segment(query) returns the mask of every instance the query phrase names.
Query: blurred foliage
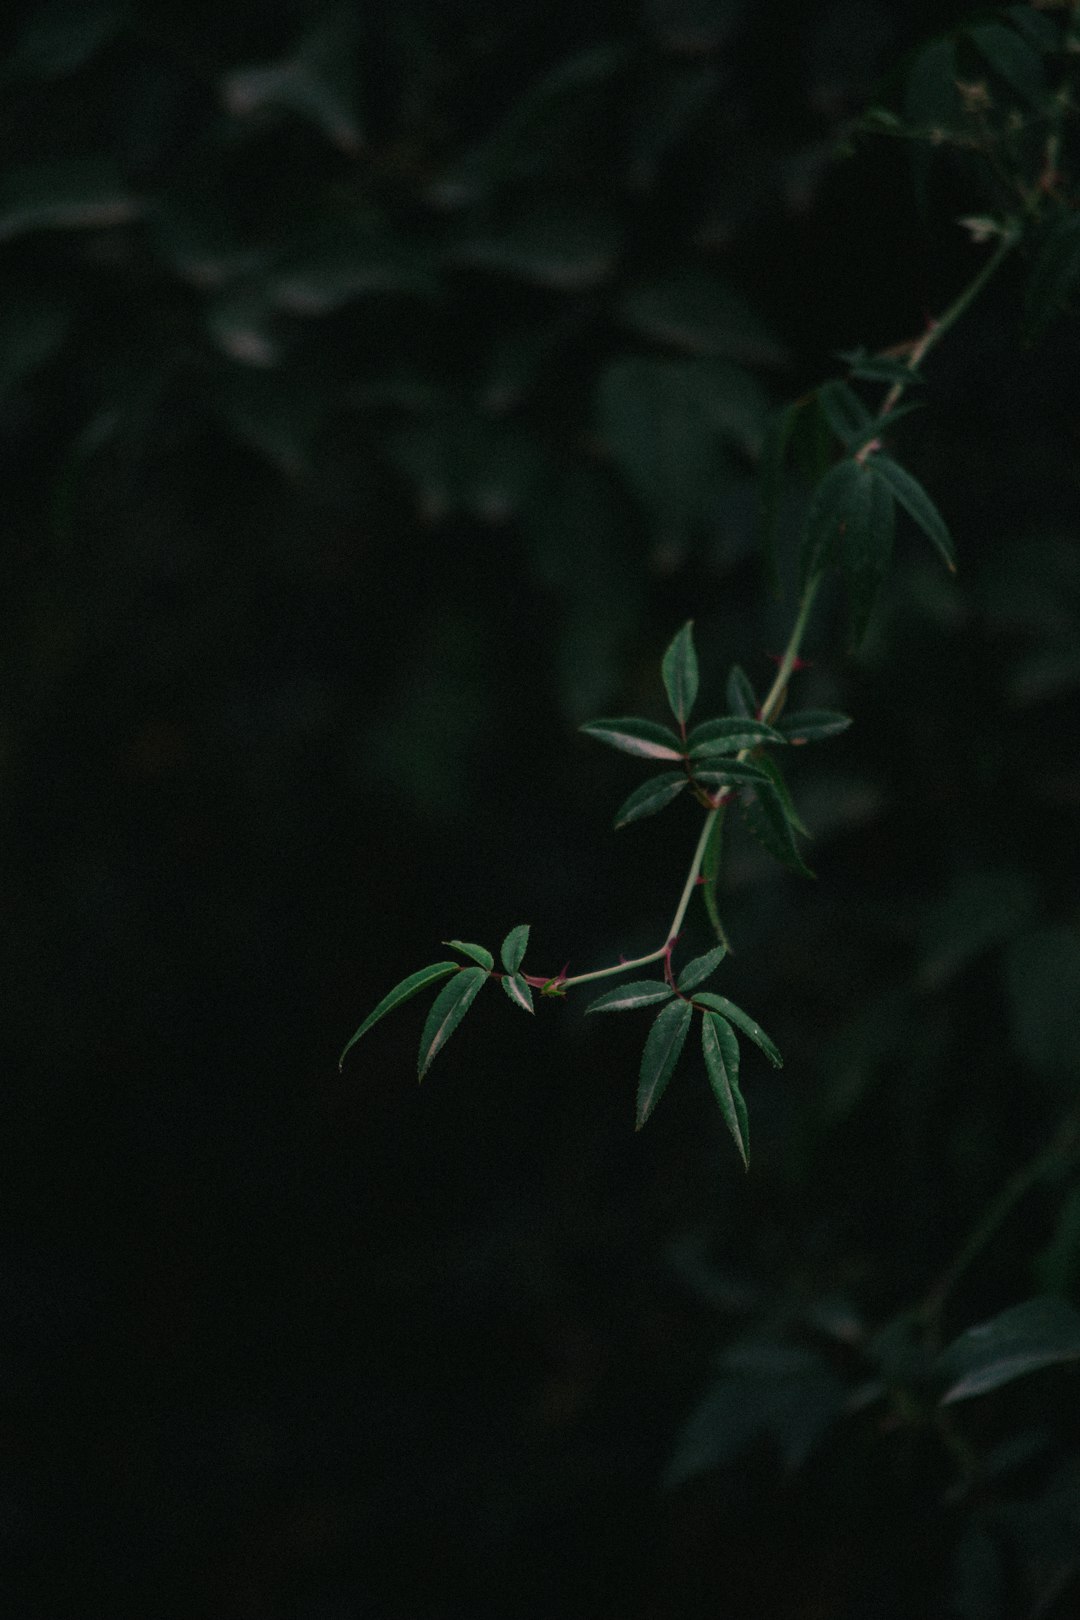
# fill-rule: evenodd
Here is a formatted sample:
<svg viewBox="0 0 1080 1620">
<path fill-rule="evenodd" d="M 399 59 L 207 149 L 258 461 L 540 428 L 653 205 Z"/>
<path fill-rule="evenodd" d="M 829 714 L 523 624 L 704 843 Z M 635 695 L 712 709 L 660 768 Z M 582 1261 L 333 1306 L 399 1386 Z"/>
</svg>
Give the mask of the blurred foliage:
<svg viewBox="0 0 1080 1620">
<path fill-rule="evenodd" d="M 1076 1007 L 1080 996 L 1077 209 L 1073 8 L 658 0 L 639 5 L 269 2 L 231 8 L 57 0 L 5 12 L 0 123 L 0 403 L 8 556 L 0 743 L 8 1011 L 3 1379 L 13 1440 L 2 1488 L 14 1612 L 298 1617 L 503 1615 L 1070 1616 L 1079 1598 L 1076 1292 L 1080 1286 Z M 773 406 L 920 334 L 985 259 L 984 235 L 1006 213 L 1031 222 L 1031 241 L 926 364 L 923 408 L 889 431 L 949 522 L 961 563 L 955 584 L 898 529 L 897 562 L 856 656 L 844 663 L 843 601 L 823 600 L 796 706 L 846 710 L 857 724 L 790 772 L 819 880 L 809 885 L 736 840 L 725 871 L 734 997 L 758 1013 L 789 1059 L 782 1077 L 746 1062 L 756 1167 L 737 1172 L 701 1070 L 635 1140 L 626 1111 L 637 1038 L 549 1016 L 528 1052 L 514 1008 L 414 1093 L 411 1033 L 388 1034 L 362 1076 L 335 1081 L 339 1038 L 430 937 L 498 938 L 518 915 L 581 969 L 650 947 L 684 859 L 647 824 L 607 839 L 627 772 L 572 733 L 587 714 L 652 708 L 658 655 L 691 611 L 711 689 L 736 659 L 760 689 L 786 633 L 805 487 L 785 487 L 774 520 L 779 600 L 761 585 L 757 477 Z M 822 455 L 820 413 L 804 411 L 790 448 L 808 488 Z"/>
</svg>

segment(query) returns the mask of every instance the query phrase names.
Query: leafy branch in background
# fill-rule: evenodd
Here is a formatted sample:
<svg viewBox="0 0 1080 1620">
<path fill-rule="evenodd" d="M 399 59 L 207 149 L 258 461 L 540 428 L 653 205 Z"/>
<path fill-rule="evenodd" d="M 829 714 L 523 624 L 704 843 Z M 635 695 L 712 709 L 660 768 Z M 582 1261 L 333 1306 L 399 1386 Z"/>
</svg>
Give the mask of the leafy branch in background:
<svg viewBox="0 0 1080 1620">
<path fill-rule="evenodd" d="M 743 670 L 733 667 L 727 682 L 727 712 L 690 726 L 700 682 L 691 622 L 678 632 L 662 657 L 662 679 L 675 727 L 637 716 L 594 720 L 581 728 L 594 739 L 661 768 L 628 796 L 615 815 L 616 828 L 658 813 L 683 795 L 694 799 L 705 814 L 678 902 L 661 944 L 645 955 L 582 975 L 526 973 L 527 925 L 514 927 L 501 947 L 501 971 L 486 948 L 456 940 L 447 943 L 469 962 L 443 960 L 399 982 L 360 1025 L 341 1057 L 386 1013 L 431 985 L 446 979 L 431 1008 L 419 1042 L 421 1079 L 488 981 L 499 982 L 515 1006 L 533 1013 L 533 996 L 562 999 L 572 989 L 662 963 L 663 978 L 636 979 L 593 1000 L 587 1012 L 631 1011 L 659 1006 L 643 1047 L 637 1097 L 637 1126 L 645 1124 L 668 1085 L 697 1014 L 707 1075 L 744 1165 L 748 1162 L 748 1117 L 739 1085 L 738 1029 L 779 1068 L 780 1053 L 754 1020 L 726 998 L 699 988 L 720 966 L 728 948 L 717 899 L 726 824 L 733 810 L 771 857 L 802 877 L 812 876 L 798 844 L 805 831 L 780 764 L 786 749 L 835 735 L 849 724 L 848 717 L 826 711 L 784 712 L 815 602 L 826 575 L 840 574 L 847 594 L 850 647 L 861 644 L 891 562 L 898 507 L 928 539 L 951 572 L 957 559 L 947 524 L 927 490 L 893 454 L 894 429 L 916 404 L 906 396 L 925 381 L 921 366 L 1019 244 L 1034 248 L 1026 307 L 1028 330 L 1037 333 L 1070 298 L 1080 276 L 1078 217 L 1064 167 L 1071 99 L 1068 57 L 1075 49 L 1072 10 L 1063 22 L 1015 5 L 994 22 L 972 25 L 932 44 L 913 62 L 902 114 L 874 107 L 859 127 L 953 153 L 993 210 L 960 221 L 976 243 L 993 243 L 986 260 L 952 303 L 918 338 L 884 353 L 845 353 L 846 377 L 833 378 L 776 413 L 762 449 L 759 468 L 762 541 L 769 575 L 778 583 L 777 510 L 795 462 L 810 472 L 795 568 L 799 588 L 792 629 L 772 685 L 760 702 Z M 673 957 L 693 895 L 699 887 L 718 945 L 675 973 Z M 863 395 L 884 385 L 876 408 Z"/>
</svg>

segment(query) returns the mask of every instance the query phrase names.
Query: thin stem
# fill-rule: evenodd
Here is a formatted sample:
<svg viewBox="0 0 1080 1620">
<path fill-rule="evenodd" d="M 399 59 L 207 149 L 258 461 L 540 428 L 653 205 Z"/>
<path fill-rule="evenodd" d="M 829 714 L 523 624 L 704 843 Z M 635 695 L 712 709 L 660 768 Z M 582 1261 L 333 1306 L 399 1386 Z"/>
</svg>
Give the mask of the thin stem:
<svg viewBox="0 0 1080 1620">
<path fill-rule="evenodd" d="M 975 300 L 1020 238 L 1021 231 L 1011 220 L 1006 226 L 993 252 L 973 278 L 943 314 L 929 324 L 922 336 L 912 346 L 906 362 L 907 368 L 913 375 L 930 351 L 961 317 Z M 885 397 L 880 414 L 885 417 L 893 410 L 908 387 L 906 379 L 896 379 Z M 863 447 L 856 458 L 863 461 L 870 452 L 870 445 Z"/>
<path fill-rule="evenodd" d="M 674 916 L 662 946 L 645 955 L 588 973 L 566 977 L 559 975 L 547 980 L 527 974 L 526 981 L 534 985 L 557 984 L 560 989 L 617 976 L 665 959 L 680 931 L 700 874 L 708 840 L 721 806 L 717 803 L 706 816 Z M 913 376 L 923 359 L 966 311 L 1020 237 L 1020 228 L 1010 221 L 999 239 L 993 253 L 957 298 L 912 347 L 906 364 Z M 782 710 L 792 673 L 798 666 L 800 650 L 823 574 L 817 573 L 805 583 L 789 639 L 774 679 L 760 709 L 760 719 L 769 724 Z M 891 387 L 884 400 L 881 415 L 886 417 L 899 401 L 909 384 L 900 378 Z M 874 447 L 874 440 L 859 451 L 856 459 L 864 461 Z M 752 750 L 743 748 L 736 757 L 744 761 Z"/>
</svg>

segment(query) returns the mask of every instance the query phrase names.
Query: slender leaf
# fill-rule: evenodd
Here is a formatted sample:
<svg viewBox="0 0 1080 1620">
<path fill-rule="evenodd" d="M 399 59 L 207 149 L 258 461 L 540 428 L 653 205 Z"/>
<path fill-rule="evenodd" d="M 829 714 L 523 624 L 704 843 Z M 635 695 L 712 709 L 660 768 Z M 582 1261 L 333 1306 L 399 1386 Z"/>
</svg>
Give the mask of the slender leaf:
<svg viewBox="0 0 1080 1620">
<path fill-rule="evenodd" d="M 501 962 L 507 972 L 513 974 L 518 970 L 524 957 L 529 937 L 529 925 L 518 925 L 509 932 L 501 946 Z"/>
<path fill-rule="evenodd" d="M 940 1354 L 938 1370 L 951 1381 L 940 1401 L 943 1405 L 988 1392 L 1027 1374 L 1055 1364 L 1080 1360 L 1080 1314 L 1064 1300 L 1053 1297 L 1040 1297 L 1009 1308 L 991 1320 L 968 1329 Z"/>
<path fill-rule="evenodd" d="M 691 990 L 706 980 L 727 954 L 727 944 L 722 944 L 715 947 L 708 952 L 693 959 L 682 969 L 677 980 L 677 987 L 681 993 Z"/>
<path fill-rule="evenodd" d="M 633 755 L 653 759 L 677 760 L 683 758 L 683 744 L 678 735 L 668 727 L 636 717 L 601 719 L 583 724 L 579 729 L 588 735 L 615 748 Z"/>
<path fill-rule="evenodd" d="M 811 877 L 815 875 L 802 858 L 781 801 L 772 783 L 758 786 L 752 793 L 743 793 L 741 797 L 741 809 L 749 831 L 773 857 L 790 870 L 802 876 Z"/>
<path fill-rule="evenodd" d="M 868 466 L 876 478 L 883 480 L 896 499 L 936 548 L 951 572 L 956 572 L 956 553 L 949 531 L 939 511 L 921 484 L 889 456 L 879 452 L 869 458 Z"/>
<path fill-rule="evenodd" d="M 840 734 L 851 725 L 851 718 L 836 711 L 824 710 L 807 710 L 790 713 L 777 719 L 777 728 L 791 744 L 798 745 L 826 739 Z"/>
<path fill-rule="evenodd" d="M 654 777 L 630 794 L 617 813 L 614 823 L 616 830 L 634 821 L 657 813 L 668 805 L 688 784 L 688 779 L 681 773 L 670 772 Z"/>
<path fill-rule="evenodd" d="M 775 760 L 767 756 L 761 756 L 759 763 L 761 769 L 768 775 L 779 798 L 788 822 L 793 829 L 805 836 L 810 836 L 809 832 L 799 815 L 779 765 Z"/>
<path fill-rule="evenodd" d="M 877 598 L 891 562 L 895 524 L 895 505 L 892 493 L 881 481 L 872 476 L 867 479 L 865 509 L 860 515 L 863 521 L 849 523 L 841 539 L 840 558 L 848 596 L 850 645 L 856 649 L 864 638 Z"/>
<path fill-rule="evenodd" d="M 534 1013 L 534 1008 L 531 988 L 519 972 L 509 972 L 500 981 L 504 991 L 514 1005 L 530 1013 Z"/>
<path fill-rule="evenodd" d="M 728 786 L 740 784 L 759 785 L 768 785 L 769 779 L 758 763 L 725 757 L 721 757 L 715 768 L 699 769 L 695 763 L 694 776 L 696 781 L 716 786 Z"/>
<path fill-rule="evenodd" d="M 725 830 L 727 822 L 727 805 L 720 805 L 715 812 L 715 818 L 707 840 L 702 862 L 702 890 L 707 916 L 715 934 L 727 949 L 731 948 L 719 914 L 716 896 L 723 859 Z"/>
<path fill-rule="evenodd" d="M 860 398 L 848 384 L 838 379 L 832 379 L 817 389 L 817 396 L 832 431 L 847 449 L 854 448 L 872 434 L 873 417 Z"/>
<path fill-rule="evenodd" d="M 865 499 L 867 476 L 864 469 L 849 457 L 831 467 L 817 486 L 811 502 L 800 560 L 801 574 L 804 585 L 809 579 L 834 563 L 838 558 L 840 542 L 853 515 L 857 515 Z"/>
<path fill-rule="evenodd" d="M 661 1010 L 650 1030 L 643 1053 L 638 1091 L 636 1128 L 641 1129 L 651 1114 L 667 1086 L 680 1055 L 693 1014 L 692 1005 L 687 1001 L 679 1000 Z"/>
<path fill-rule="evenodd" d="M 489 975 L 481 966 L 463 969 L 441 990 L 431 1008 L 421 1036 L 418 1070 L 420 1080 L 424 1077 L 434 1059 L 458 1026 Z"/>
<path fill-rule="evenodd" d="M 970 27 L 965 32 L 992 69 L 1023 101 L 1037 108 L 1046 100 L 1047 86 L 1043 63 L 1039 52 L 1019 36 L 1013 29 L 998 22 L 988 22 Z"/>
<path fill-rule="evenodd" d="M 694 1000 L 719 1014 L 742 1031 L 766 1056 L 775 1068 L 783 1067 L 783 1059 L 777 1047 L 754 1020 L 740 1008 L 726 998 L 710 992 L 697 992 Z"/>
<path fill-rule="evenodd" d="M 447 945 L 470 957 L 487 971 L 491 971 L 494 965 L 494 959 L 491 953 L 482 946 L 454 939 L 442 942 Z"/>
<path fill-rule="evenodd" d="M 630 982 L 606 993 L 592 1001 L 585 1009 L 586 1013 L 602 1011 L 611 1012 L 630 1011 L 655 1003 L 670 999 L 674 993 L 670 985 L 661 980 L 644 980 Z"/>
<path fill-rule="evenodd" d="M 726 682 L 726 698 L 727 704 L 733 715 L 752 717 L 757 716 L 760 707 L 752 685 L 744 670 L 738 665 L 733 665 Z"/>
<path fill-rule="evenodd" d="M 716 754 L 736 753 L 745 748 L 754 748 L 767 743 L 782 744 L 787 739 L 780 731 L 761 721 L 740 715 L 735 715 L 702 722 L 692 730 L 687 739 L 687 748 L 693 757 Z"/>
<path fill-rule="evenodd" d="M 361 1024 L 344 1048 L 339 1059 L 339 1072 L 343 1066 L 346 1055 L 360 1038 L 377 1022 L 388 1013 L 431 984 L 435 983 L 449 974 L 462 971 L 459 962 L 439 962 L 417 971 L 398 983 L 377 1005 Z"/>
<path fill-rule="evenodd" d="M 709 1080 L 726 1123 L 744 1163 L 744 1168 L 748 1168 L 748 1120 L 746 1107 L 738 1085 L 739 1053 L 738 1042 L 729 1024 L 715 1013 L 709 1012 L 704 1015 L 702 1027 L 702 1044 Z"/>
<path fill-rule="evenodd" d="M 838 357 L 849 367 L 852 375 L 861 380 L 892 384 L 900 383 L 906 388 L 923 381 L 921 373 L 906 362 L 893 356 L 871 353 L 862 347 L 851 351 L 841 352 Z"/>
<path fill-rule="evenodd" d="M 662 661 L 662 676 L 669 703 L 675 717 L 683 727 L 688 720 L 697 695 L 699 680 L 698 662 L 693 642 L 692 619 L 677 633 L 664 653 Z"/>
</svg>

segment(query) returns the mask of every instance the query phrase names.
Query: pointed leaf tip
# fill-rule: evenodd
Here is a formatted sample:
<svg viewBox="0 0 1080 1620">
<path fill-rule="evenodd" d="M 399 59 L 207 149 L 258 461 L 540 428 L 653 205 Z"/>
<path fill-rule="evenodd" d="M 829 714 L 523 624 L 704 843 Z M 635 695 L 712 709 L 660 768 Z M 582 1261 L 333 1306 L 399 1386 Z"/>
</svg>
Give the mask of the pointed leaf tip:
<svg viewBox="0 0 1080 1620">
<path fill-rule="evenodd" d="M 421 1037 L 418 1068 L 419 1078 L 423 1079 L 432 1062 L 459 1024 L 488 977 L 487 971 L 479 966 L 461 969 L 456 975 L 440 992 L 432 1006 Z"/>
<path fill-rule="evenodd" d="M 729 1024 L 714 1012 L 706 1012 L 702 1028 L 702 1044 L 709 1080 L 726 1123 L 742 1159 L 744 1168 L 748 1170 L 748 1117 L 745 1103 L 738 1085 L 739 1059 L 738 1042 Z"/>
<path fill-rule="evenodd" d="M 344 1048 L 339 1059 L 339 1073 L 343 1068 L 345 1059 L 352 1047 L 372 1026 L 388 1013 L 425 988 L 450 974 L 460 972 L 460 963 L 444 961 L 419 970 L 401 981 L 383 997 L 374 1009 L 361 1024 Z"/>
<path fill-rule="evenodd" d="M 494 964 L 494 959 L 491 953 L 485 947 L 456 939 L 452 939 L 442 942 L 450 947 L 455 949 L 471 958 L 482 967 L 488 971 L 492 971 Z"/>
<path fill-rule="evenodd" d="M 501 979 L 503 990 L 514 1005 L 531 1014 L 534 1010 L 533 998 L 531 988 L 519 972 L 511 972 Z"/>
<path fill-rule="evenodd" d="M 583 724 L 579 729 L 586 734 L 624 752 L 640 757 L 658 760 L 680 760 L 683 756 L 683 744 L 679 736 L 669 727 L 637 717 L 600 719 Z"/>
<path fill-rule="evenodd" d="M 526 923 L 515 927 L 508 933 L 501 946 L 501 962 L 507 972 L 512 974 L 517 972 L 524 957 L 528 942 L 530 929 Z"/>
<path fill-rule="evenodd" d="M 692 635 L 693 620 L 689 620 L 675 636 L 664 653 L 662 661 L 662 678 L 672 712 L 681 725 L 686 724 L 696 699 L 699 681 L 698 663 Z"/>
<path fill-rule="evenodd" d="M 647 1121 L 667 1086 L 679 1058 L 693 1013 L 690 1002 L 679 1000 L 662 1009 L 651 1027 L 642 1056 L 637 1103 L 636 1128 L 640 1130 Z"/>
</svg>

